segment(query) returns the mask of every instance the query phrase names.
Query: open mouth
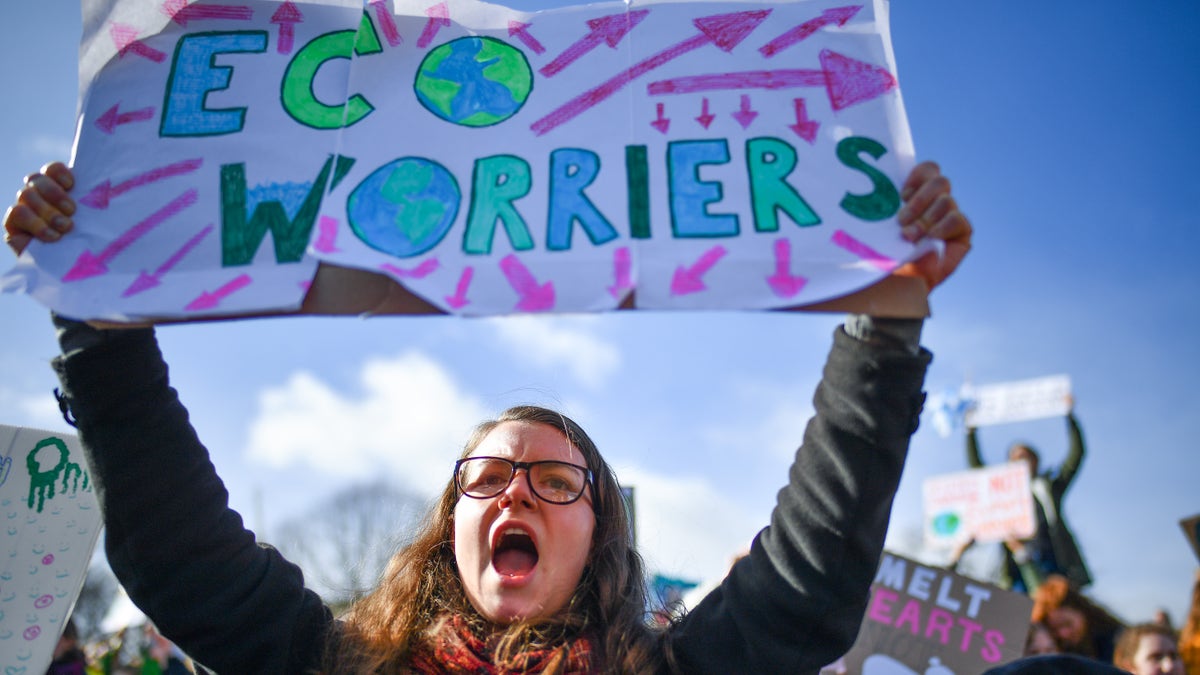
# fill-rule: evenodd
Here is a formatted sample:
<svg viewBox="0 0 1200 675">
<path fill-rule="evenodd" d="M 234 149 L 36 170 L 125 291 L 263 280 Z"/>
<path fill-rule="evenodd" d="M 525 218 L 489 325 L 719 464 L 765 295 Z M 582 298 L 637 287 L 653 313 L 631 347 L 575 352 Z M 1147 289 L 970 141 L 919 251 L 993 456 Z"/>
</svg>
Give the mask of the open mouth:
<svg viewBox="0 0 1200 675">
<path fill-rule="evenodd" d="M 502 575 L 512 577 L 522 576 L 531 572 L 538 562 L 538 552 L 533 540 L 524 530 L 513 528 L 504 532 L 500 537 L 493 552 L 492 564 L 495 570 Z"/>
</svg>

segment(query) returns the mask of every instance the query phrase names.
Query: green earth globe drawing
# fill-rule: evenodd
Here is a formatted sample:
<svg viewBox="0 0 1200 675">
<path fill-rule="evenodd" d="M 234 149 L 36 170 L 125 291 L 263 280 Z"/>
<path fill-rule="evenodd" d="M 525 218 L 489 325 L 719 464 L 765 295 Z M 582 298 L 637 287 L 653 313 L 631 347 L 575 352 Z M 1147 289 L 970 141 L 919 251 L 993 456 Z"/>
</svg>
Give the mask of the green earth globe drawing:
<svg viewBox="0 0 1200 675">
<path fill-rule="evenodd" d="M 412 257 L 426 252 L 438 244 L 454 223 L 461 201 L 461 192 L 453 175 L 438 163 L 421 157 L 404 157 L 384 165 L 372 173 L 350 193 L 347 203 L 347 220 L 352 230 L 359 239 L 372 248 L 400 258 Z"/>
<path fill-rule="evenodd" d="M 428 53 L 419 67 L 414 86 L 416 95 L 423 106 L 439 118 L 458 125 L 473 127 L 483 127 L 498 124 L 516 114 L 527 100 L 532 88 L 532 70 L 522 51 L 500 40 L 488 37 L 471 36 L 456 39 L 439 46 Z"/>
</svg>

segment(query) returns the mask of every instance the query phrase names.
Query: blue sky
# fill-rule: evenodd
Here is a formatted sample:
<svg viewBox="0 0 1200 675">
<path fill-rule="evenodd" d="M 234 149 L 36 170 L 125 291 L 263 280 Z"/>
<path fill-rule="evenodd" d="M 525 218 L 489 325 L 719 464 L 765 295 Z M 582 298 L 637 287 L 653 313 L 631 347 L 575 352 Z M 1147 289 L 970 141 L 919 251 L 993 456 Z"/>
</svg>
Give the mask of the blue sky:
<svg viewBox="0 0 1200 675">
<path fill-rule="evenodd" d="M 1200 153 L 1196 3 L 1055 3 L 925 0 L 892 4 L 892 31 L 900 81 L 919 158 L 938 160 L 977 231 L 974 251 L 954 279 L 935 293 L 924 342 L 936 355 L 926 384 L 931 394 L 957 387 L 967 378 L 980 385 L 1063 373 L 1071 377 L 1089 454 L 1065 507 L 1097 580 L 1091 593 L 1130 621 L 1146 620 L 1160 606 L 1182 619 L 1197 562 L 1177 522 L 1200 511 L 1196 337 L 1200 330 L 1200 272 L 1196 272 L 1195 159 Z M 167 327 L 159 332 L 174 379 L 240 510 L 269 537 L 273 527 L 347 484 L 382 476 L 430 493 L 447 477 L 452 459 L 472 422 L 516 402 L 555 404 L 579 420 L 638 494 L 640 537 L 653 569 L 696 580 L 721 573 L 728 558 L 763 526 L 811 408 L 809 403 L 837 315 L 720 312 L 635 314 L 503 320 L 294 318 Z M 15 193 L 23 175 L 51 159 L 67 157 L 74 126 L 79 8 L 76 2 L 46 0 L 5 7 L 0 76 L 0 183 Z M 0 295 L 0 423 L 61 429 L 49 391 L 56 385 L 47 363 L 56 351 L 45 309 L 25 296 Z M 914 438 L 889 537 L 895 550 L 909 552 L 920 528 L 920 484 L 925 477 L 966 468 L 961 437 L 940 438 L 927 419 Z M 1061 462 L 1067 435 L 1061 419 L 982 429 L 984 458 L 1000 460 L 1011 439 L 1025 439 L 1040 448 L 1045 464 Z M 982 549 L 971 564 L 985 570 L 993 557 Z"/>
</svg>

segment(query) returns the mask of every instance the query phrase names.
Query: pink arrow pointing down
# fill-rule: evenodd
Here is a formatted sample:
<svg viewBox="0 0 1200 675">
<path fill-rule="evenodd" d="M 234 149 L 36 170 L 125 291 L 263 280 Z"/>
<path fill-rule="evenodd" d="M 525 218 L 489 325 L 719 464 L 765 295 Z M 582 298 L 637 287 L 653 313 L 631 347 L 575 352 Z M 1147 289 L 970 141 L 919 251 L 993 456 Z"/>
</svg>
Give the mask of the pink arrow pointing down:
<svg viewBox="0 0 1200 675">
<path fill-rule="evenodd" d="M 632 257 L 629 247 L 619 247 L 614 253 L 613 265 L 614 269 L 614 284 L 608 288 L 610 295 L 616 299 L 620 299 L 633 287 L 632 276 Z"/>
<path fill-rule="evenodd" d="M 805 277 L 791 274 L 791 242 L 785 238 L 781 238 L 774 241 L 775 271 L 773 275 L 767 278 L 767 282 L 777 296 L 784 298 L 792 298 L 802 290 L 807 281 Z"/>
<path fill-rule="evenodd" d="M 369 0 L 369 4 L 374 10 L 376 19 L 381 28 L 386 40 L 390 46 L 397 46 L 401 44 L 402 40 L 393 16 L 387 5 L 387 0 Z"/>
<path fill-rule="evenodd" d="M 689 267 L 680 266 L 676 269 L 671 282 L 671 295 L 684 295 L 708 290 L 703 281 L 703 276 L 714 267 L 727 252 L 723 246 L 717 245 L 702 254 L 698 261 Z"/>
<path fill-rule="evenodd" d="M 598 86 L 578 96 L 532 124 L 531 128 L 539 137 L 605 100 L 637 78 L 691 51 L 710 44 L 727 53 L 739 44 L 768 16 L 771 10 L 756 10 L 698 18 L 693 20 L 693 25 L 699 30 L 700 34 L 676 44 L 638 63 Z"/>
<path fill-rule="evenodd" d="M 501 270 L 511 286 L 520 298 L 515 307 L 519 311 L 532 312 L 547 311 L 553 309 L 555 302 L 555 290 L 552 282 L 540 284 L 526 266 L 522 264 L 515 254 L 510 254 L 500 261 Z"/>
<path fill-rule="evenodd" d="M 454 296 L 445 296 L 446 303 L 455 309 L 460 309 L 470 303 L 467 296 L 473 276 L 474 268 L 471 266 L 467 266 L 463 270 L 457 283 Z"/>
<path fill-rule="evenodd" d="M 190 189 L 122 234 L 97 255 L 85 250 L 80 255 L 70 271 L 61 280 L 65 282 L 75 281 L 108 273 L 107 264 L 114 258 L 139 239 L 163 222 L 196 202 L 198 196 L 196 189 Z"/>
</svg>

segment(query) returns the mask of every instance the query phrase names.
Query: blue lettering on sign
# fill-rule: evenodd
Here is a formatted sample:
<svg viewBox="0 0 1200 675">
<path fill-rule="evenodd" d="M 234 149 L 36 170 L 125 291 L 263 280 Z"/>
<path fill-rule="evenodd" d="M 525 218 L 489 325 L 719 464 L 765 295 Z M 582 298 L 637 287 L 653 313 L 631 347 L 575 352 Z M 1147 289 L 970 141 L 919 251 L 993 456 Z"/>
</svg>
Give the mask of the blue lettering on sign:
<svg viewBox="0 0 1200 675">
<path fill-rule="evenodd" d="M 268 43 L 268 34 L 264 31 L 189 34 L 178 41 L 169 79 L 159 135 L 166 137 L 219 135 L 239 132 L 243 129 L 246 108 L 209 109 L 204 106 L 208 92 L 227 89 L 232 76 L 232 67 L 215 65 L 216 55 L 228 53 L 256 53 L 265 51 Z"/>
<path fill-rule="evenodd" d="M 594 245 L 600 245 L 617 238 L 618 233 L 584 193 L 599 173 L 600 161 L 596 153 L 582 149 L 564 148 L 551 152 L 549 209 L 547 224 L 547 248 L 551 250 L 568 250 L 571 246 L 572 224 L 578 221 Z"/>
<path fill-rule="evenodd" d="M 737 236 L 739 232 L 738 216 L 731 214 L 712 215 L 708 212 L 707 205 L 722 200 L 723 186 L 719 181 L 701 181 L 699 174 L 700 166 L 707 164 L 725 164 L 731 160 L 726 139 L 699 141 L 681 141 L 671 142 L 668 147 L 668 162 L 670 205 L 673 231 L 676 237 L 726 237 Z"/>
</svg>

